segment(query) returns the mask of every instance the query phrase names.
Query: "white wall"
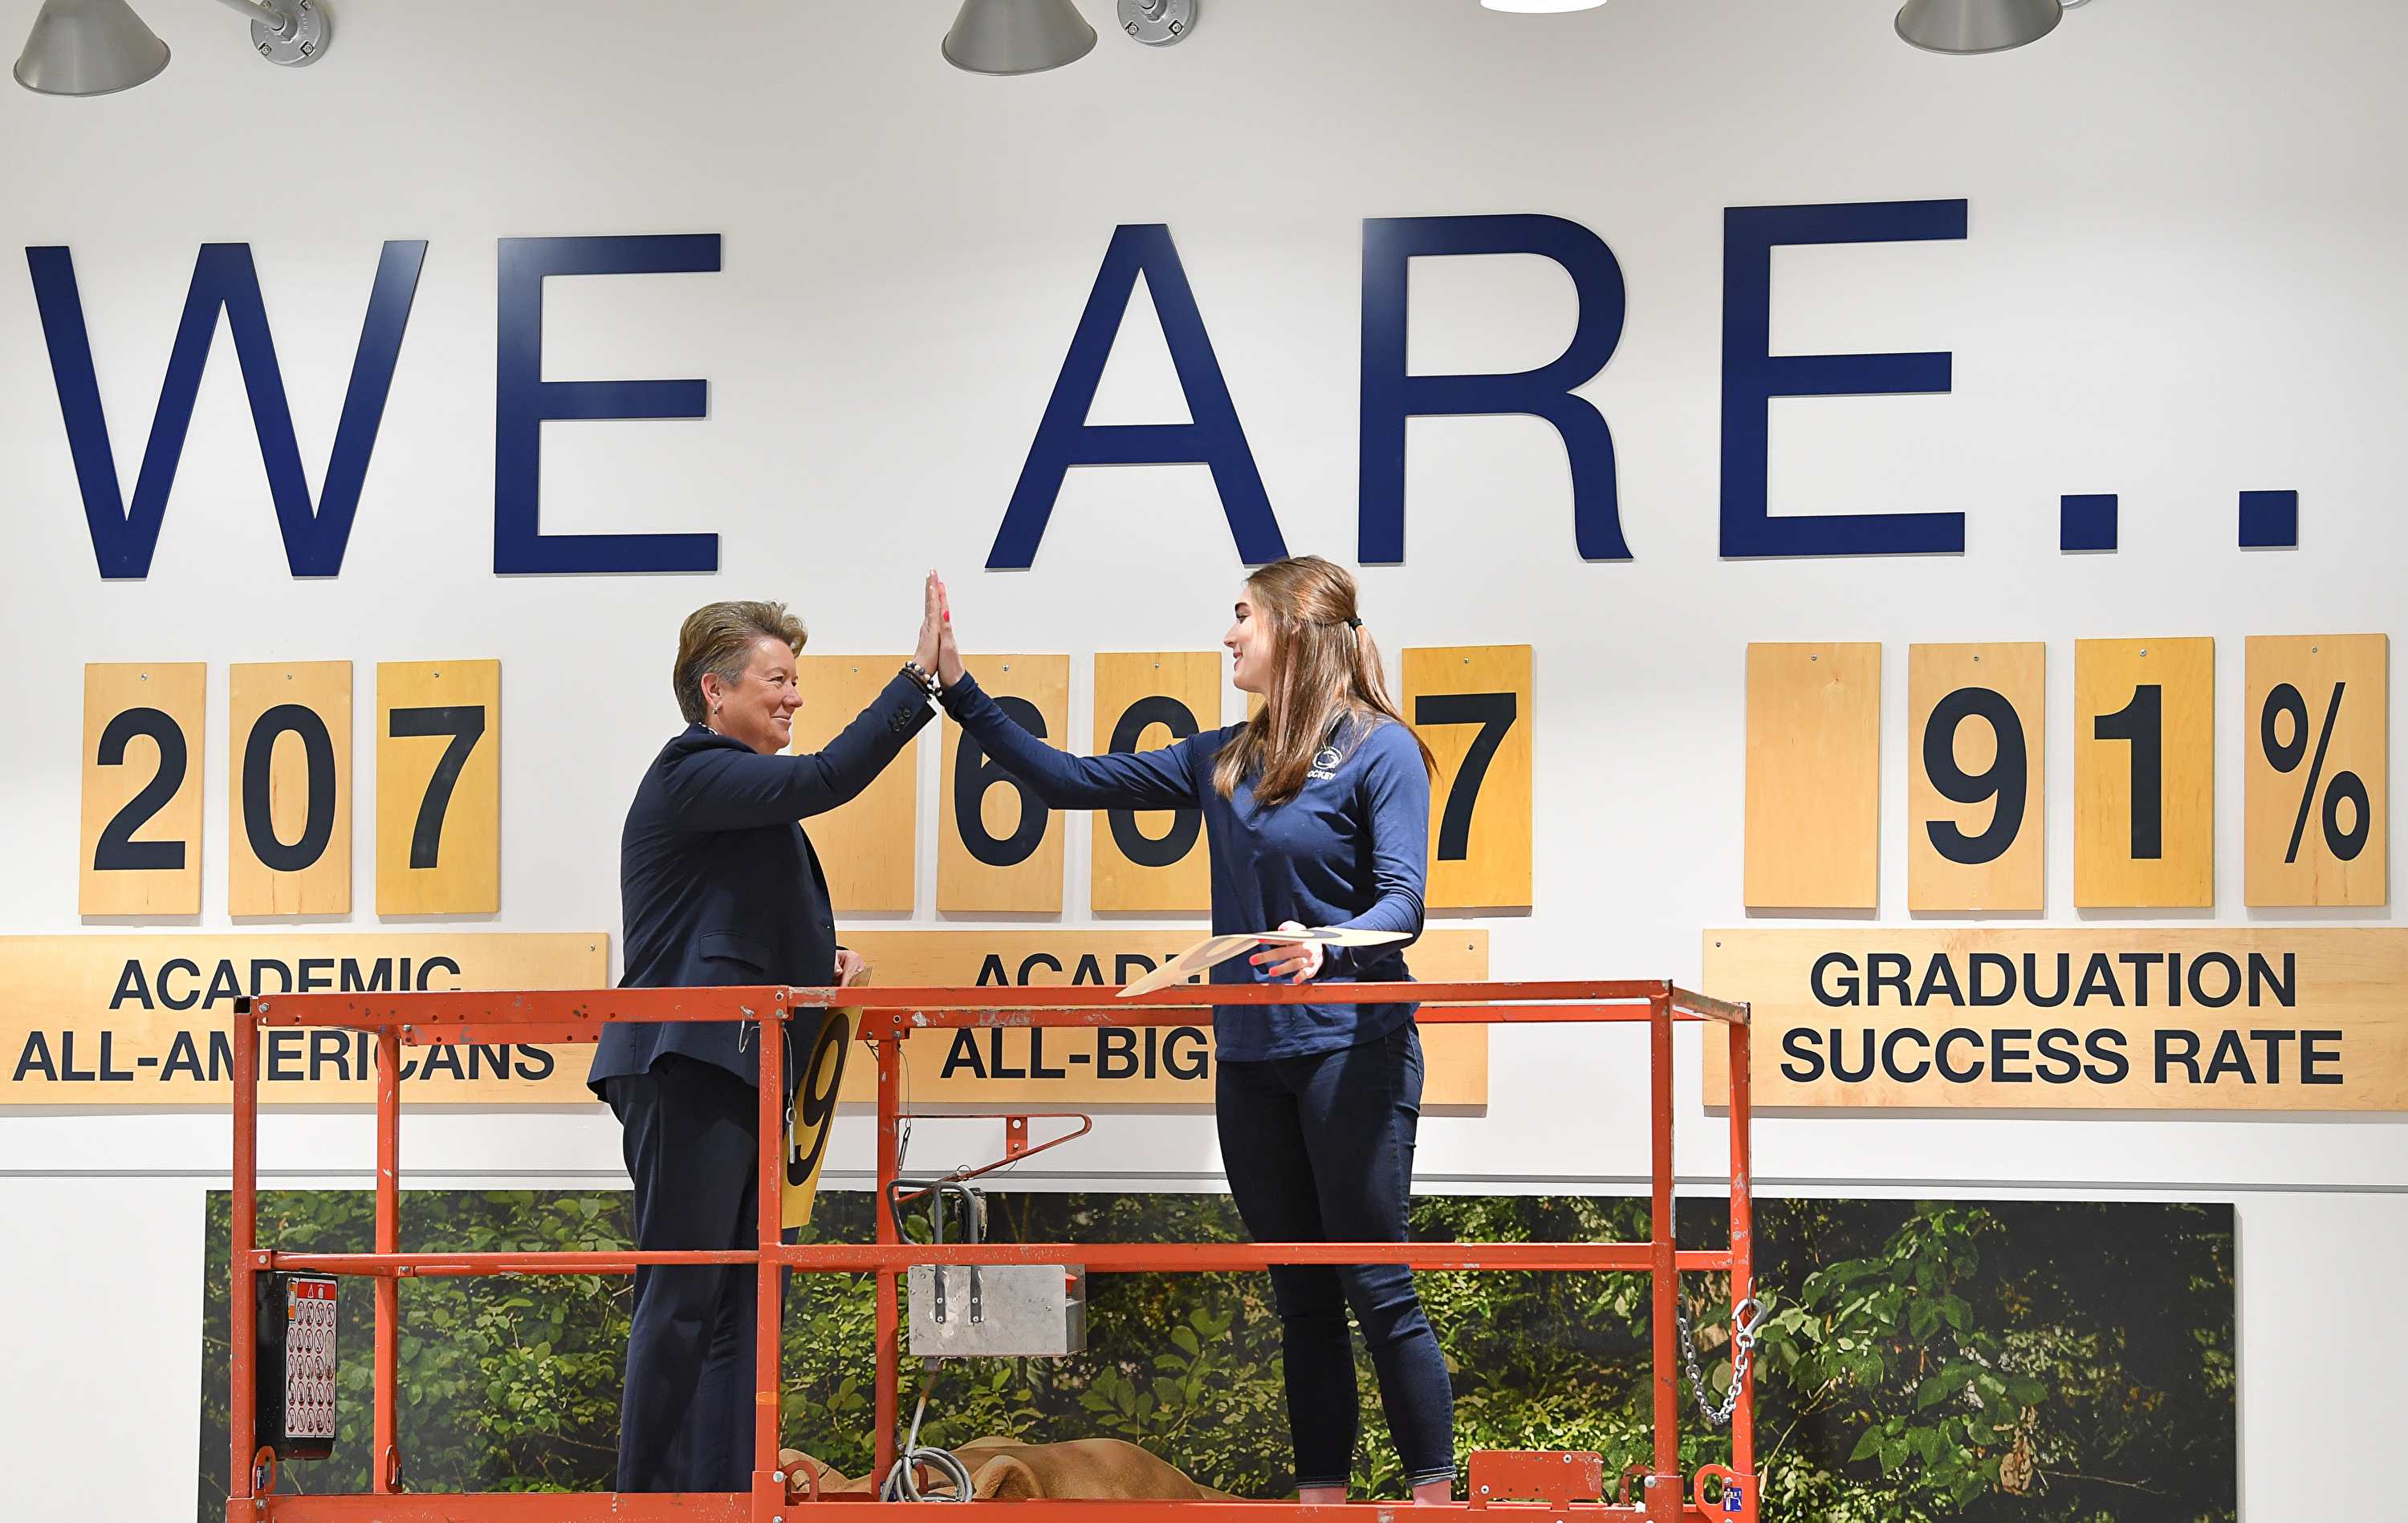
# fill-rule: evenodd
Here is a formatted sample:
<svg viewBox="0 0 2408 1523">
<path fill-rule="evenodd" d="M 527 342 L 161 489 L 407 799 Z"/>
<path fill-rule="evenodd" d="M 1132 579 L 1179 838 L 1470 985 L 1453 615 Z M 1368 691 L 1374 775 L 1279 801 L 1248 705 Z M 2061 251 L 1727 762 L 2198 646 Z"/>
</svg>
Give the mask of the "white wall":
<svg viewBox="0 0 2408 1523">
<path fill-rule="evenodd" d="M 129 489 L 199 242 L 253 246 L 312 482 L 323 469 L 380 240 L 433 241 L 343 576 L 309 583 L 287 576 L 236 364 L 221 334 L 150 579 L 97 580 L 30 287 L 0 279 L 0 933 L 75 931 L 78 699 L 86 661 L 210 662 L 204 928 L 223 929 L 225 662 L 499 656 L 506 666 L 504 930 L 616 930 L 615 828 L 636 776 L 677 720 L 664 676 L 679 617 L 712 597 L 778 595 L 808 614 L 818 650 L 902 649 L 924 567 L 945 569 L 971 647 L 1073 654 L 1073 733 L 1084 733 L 1088 653 L 1212 644 L 1241 571 L 1202 467 L 1075 471 L 1031 572 L 979 570 L 1113 226 L 1168 222 L 1291 548 L 1353 559 L 1361 218 L 1537 210 L 1584 221 L 1615 249 L 1630 294 L 1626 336 L 1589 394 L 1614 428 L 1629 563 L 1577 560 L 1562 451 L 1535 420 L 1416 421 L 1407 564 L 1365 571 L 1368 619 L 1384 646 L 1526 642 L 1538 647 L 1536 909 L 1491 923 L 1499 975 L 1698 974 L 1700 928 L 1741 923 L 1742 648 L 1749 639 L 1881 639 L 1888 654 L 1883 920 L 1903 924 L 1904 645 L 1931 639 L 2046 639 L 2050 649 L 2049 920 L 2071 921 L 2071 641 L 2092 634 L 2214 634 L 2220 656 L 2218 919 L 2394 919 L 2240 907 L 2242 637 L 2397 628 L 2407 532 L 2389 435 L 2407 396 L 2401 57 L 2408 13 L 2337 1 L 2101 0 L 2035 48 L 1990 59 L 1938 59 L 1898 43 L 1883 4 L 1627 0 L 1573 18 L 1501 17 L 1465 0 L 1212 0 L 1192 42 L 1155 52 L 1111 35 L 1075 68 L 1011 81 L 958 74 L 937 54 L 950 4 L 738 5 L 687 35 L 650 4 L 516 0 L 498 33 L 470 33 L 458 7 L 351 5 L 321 66 L 270 71 L 217 7 L 146 0 L 176 63 L 139 91 L 88 102 L 0 93 L 0 247 L 71 244 L 122 471 Z M 2364 1452 L 2408 1418 L 2374 1345 L 2307 1324 L 2300 1308 L 2355 1304 L 2366 1266 L 2408 1247 L 2408 1160 L 2395 1118 L 1851 1116 L 1763 1120 L 1760 1188 L 1775 1192 L 2229 1199 L 2240 1203 L 2244 1515 L 2255 1523 L 2309 1516 L 2285 1473 L 2309 1454 Z M 0 1114 L 0 1450 L 31 1516 L 81 1495 L 135 1430 L 157 1462 L 114 1516 L 189 1516 L 202 1191 L 224 1181 L 225 1123 L 212 1115 Z M 1774 510 L 1962 509 L 1963 556 L 1726 562 L 1716 556 L 1722 207 L 1739 204 L 1968 197 L 1965 242 L 1784 250 L 1775 257 L 1774 344 L 1786 351 L 1953 350 L 1951 395 L 1774 404 Z M 548 530 L 716 530 L 718 576 L 495 577 L 491 574 L 496 237 L 718 231 L 723 274 L 552 283 L 549 377 L 710 377 L 708 421 L 554 425 L 546 437 Z M 1489 1116 L 1427 1123 L 1422 1181 L 1440 1189 L 1623 1188 L 1642 1174 L 1640 1047 L 1625 1033 L 1499 1032 Z M 1541 261 L 1509 257 L 1416 272 L 1415 367 L 1516 369 L 1553 358 L 1571 324 L 1570 284 Z M 599 1112 L 414 1117 L 406 1154 L 425 1185 L 616 1179 L 615 1132 Z M 1210 1128 L 1189 1117 L 1122 1117 L 1053 1182 L 1211 1188 Z M 367 1131 L 359 1116 L 288 1116 L 266 1128 L 270 1183 L 363 1183 Z M 61 1345 L 36 1244 L 74 1245 L 126 1317 L 98 1359 Z M 1177 419 L 1166 354 L 1140 302 L 1094 420 Z M 2234 548 L 2237 491 L 2300 491 L 2297 552 Z M 2121 493 L 2122 551 L 2060 556 L 2058 494 Z M 1720 1121 L 1684 1105 L 1684 1174 L 1718 1170 Z M 993 1146 L 966 1123 L 921 1134 L 931 1162 Z M 1084 920 L 1085 818 L 1071 818 L 1069 922 Z M 853 1180 L 868 1160 L 856 1120 L 833 1162 Z M 928 850 L 917 922 L 937 923 Z"/>
</svg>

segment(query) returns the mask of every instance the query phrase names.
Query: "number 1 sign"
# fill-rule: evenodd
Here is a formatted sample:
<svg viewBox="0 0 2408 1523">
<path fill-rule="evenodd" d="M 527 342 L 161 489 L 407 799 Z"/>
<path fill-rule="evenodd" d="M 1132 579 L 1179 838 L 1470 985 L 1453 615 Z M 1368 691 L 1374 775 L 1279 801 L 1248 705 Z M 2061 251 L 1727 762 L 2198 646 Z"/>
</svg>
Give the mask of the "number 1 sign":
<svg viewBox="0 0 2408 1523">
<path fill-rule="evenodd" d="M 1532 791 L 1533 655 L 1529 646 L 1406 649 L 1402 654 L 1404 712 L 1440 763 L 1432 788 L 1429 871 L 1425 899 L 1427 906 L 1447 908 L 1528 907 L 1532 900 Z"/>
<path fill-rule="evenodd" d="M 2077 640 L 2075 666 L 2075 903 L 2078 907 L 2208 907 L 2214 904 L 2214 641 L 2208 637 L 2130 640 Z"/>
</svg>

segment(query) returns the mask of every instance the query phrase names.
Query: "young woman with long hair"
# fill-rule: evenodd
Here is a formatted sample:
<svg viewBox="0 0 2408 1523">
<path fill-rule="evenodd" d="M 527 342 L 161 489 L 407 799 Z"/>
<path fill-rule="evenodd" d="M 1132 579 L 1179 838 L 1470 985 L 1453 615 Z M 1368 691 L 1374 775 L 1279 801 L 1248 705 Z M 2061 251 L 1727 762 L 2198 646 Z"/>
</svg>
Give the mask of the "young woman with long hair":
<svg viewBox="0 0 2408 1523">
<path fill-rule="evenodd" d="M 1210 851 L 1212 926 L 1216 933 L 1345 927 L 1420 934 L 1433 760 L 1389 697 L 1376 646 L 1361 623 L 1354 577 L 1325 559 L 1298 556 L 1262 568 L 1246 580 L 1226 636 L 1236 686 L 1265 700 L 1254 719 L 1146 753 L 1076 758 L 1020 729 L 962 669 L 948 611 L 938 657 L 943 705 L 985 750 L 1053 809 L 1201 809 Z M 1247 1230 L 1259 1242 L 1403 1242 L 1423 1071 L 1412 1003 L 1324 1003 L 1215 1008 L 1217 1122 L 1225 1170 Z M 1406 1266 L 1274 1266 L 1298 1498 L 1309 1503 L 1344 1501 L 1360 1423 L 1347 1309 L 1362 1329 L 1376 1371 L 1385 1416 L 1416 1501 L 1447 1502 L 1453 1489 L 1452 1399 L 1444 1360 Z M 1214 969 L 1213 982 L 1405 981 L 1402 943 L 1356 949 L 1288 942 Z"/>
</svg>

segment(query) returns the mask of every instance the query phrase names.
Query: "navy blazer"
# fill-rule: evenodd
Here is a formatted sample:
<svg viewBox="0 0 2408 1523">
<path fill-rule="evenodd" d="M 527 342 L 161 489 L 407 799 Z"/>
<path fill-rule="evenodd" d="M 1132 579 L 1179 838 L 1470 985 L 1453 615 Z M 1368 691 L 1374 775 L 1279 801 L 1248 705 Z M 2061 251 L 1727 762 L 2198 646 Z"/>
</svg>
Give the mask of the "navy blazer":
<svg viewBox="0 0 2408 1523">
<path fill-rule="evenodd" d="M 924 690 L 901 674 L 824 750 L 812 755 L 766 755 L 696 723 L 666 744 L 639 784 L 623 832 L 622 885 L 624 964 L 622 988 L 770 985 L 822 987 L 833 984 L 837 942 L 824 875 L 798 819 L 833 809 L 857 796 L 904 748 L 934 712 Z M 607 1078 L 646 1073 L 658 1057 L 672 1052 L 721 1067 L 758 1086 L 758 1030 L 750 1022 L 624 1022 L 605 1027 L 588 1082 L 598 1096 Z M 785 1089 L 790 1098 L 798 1080 L 789 1046 Z"/>
</svg>

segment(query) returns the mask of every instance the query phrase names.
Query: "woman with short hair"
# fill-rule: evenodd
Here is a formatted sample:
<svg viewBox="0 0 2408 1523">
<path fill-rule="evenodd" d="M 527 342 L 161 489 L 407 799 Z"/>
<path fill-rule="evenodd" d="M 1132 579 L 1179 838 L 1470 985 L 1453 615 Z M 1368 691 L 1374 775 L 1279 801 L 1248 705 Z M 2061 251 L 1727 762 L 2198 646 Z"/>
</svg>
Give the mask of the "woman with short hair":
<svg viewBox="0 0 2408 1523">
<path fill-rule="evenodd" d="M 1210 849 L 1212 930 L 1231 933 L 1339 926 L 1420 934 L 1434 759 L 1390 700 L 1376 645 L 1362 626 L 1354 577 L 1321 557 L 1297 557 L 1262 567 L 1245 581 L 1227 635 L 1236 686 L 1265 700 L 1252 719 L 1143 753 L 1072 758 L 1021 730 L 962 668 L 947 612 L 938 652 L 943 705 L 980 745 L 1052 809 L 1201 809 Z M 1249 1232 L 1259 1242 L 1404 1242 L 1423 1068 L 1412 1003 L 1216 1006 L 1216 1117 L 1226 1178 Z M 1300 1502 L 1344 1501 L 1360 1422 L 1347 1312 L 1350 1304 L 1369 1347 L 1389 1427 L 1416 1502 L 1450 1501 L 1453 1480 L 1451 1389 L 1442 1355 L 1405 1265 L 1278 1265 L 1270 1271 L 1283 1329 L 1286 1392 Z M 1213 982 L 1409 980 L 1400 943 L 1355 949 L 1286 942 L 1212 970 Z"/>
<path fill-rule="evenodd" d="M 798 819 L 836 808 L 864 790 L 928 720 L 940 620 L 934 576 L 928 578 L 917 656 L 844 731 L 816 754 L 788 755 L 805 627 L 779 603 L 725 602 L 696 609 L 681 629 L 671 681 L 688 728 L 665 745 L 639 784 L 622 834 L 622 883 L 624 965 L 621 987 L 836 986 L 864 969 L 858 955 L 838 947 L 824 875 Z M 750 1022 L 612 1022 L 604 1027 L 588 1084 L 621 1119 L 639 1249 L 732 1249 L 757 1245 L 759 1031 Z M 642 1265 L 636 1272 L 615 1489 L 622 1491 L 751 1491 L 755 1275 L 750 1265 Z M 795 1054 L 812 1052 L 824 1012 L 798 1011 L 786 1021 L 784 1083 L 789 1104 L 801 1077 Z"/>
</svg>

